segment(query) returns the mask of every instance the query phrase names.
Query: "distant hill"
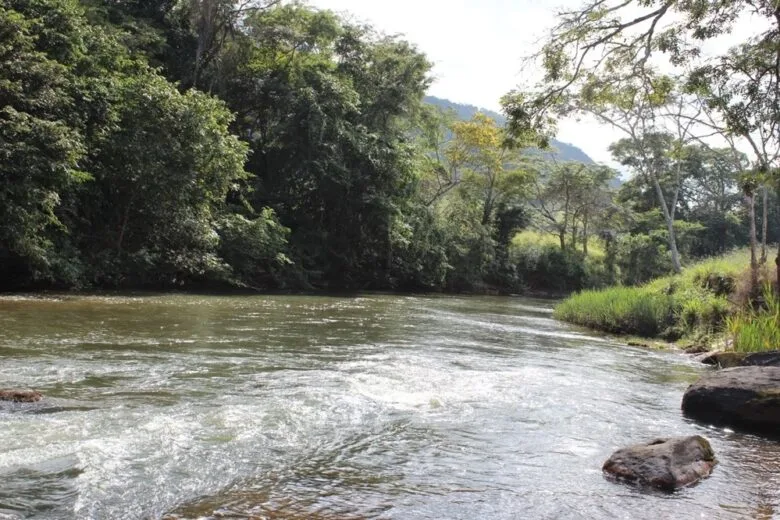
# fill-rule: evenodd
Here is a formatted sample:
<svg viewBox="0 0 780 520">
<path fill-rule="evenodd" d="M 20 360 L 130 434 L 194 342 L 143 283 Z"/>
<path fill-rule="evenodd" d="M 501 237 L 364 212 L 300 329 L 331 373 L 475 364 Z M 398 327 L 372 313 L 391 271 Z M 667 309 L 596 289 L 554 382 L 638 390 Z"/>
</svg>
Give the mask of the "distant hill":
<svg viewBox="0 0 780 520">
<path fill-rule="evenodd" d="M 425 102 L 445 110 L 453 110 L 457 115 L 459 119 L 467 120 L 472 118 L 476 113 L 480 112 L 492 118 L 500 125 L 506 124 L 506 117 L 496 112 L 470 105 L 457 103 L 444 99 L 431 96 L 425 96 Z M 555 151 L 551 154 L 561 160 L 572 161 L 576 161 L 590 164 L 595 162 L 584 152 L 576 146 L 553 139 L 550 144 Z"/>
</svg>

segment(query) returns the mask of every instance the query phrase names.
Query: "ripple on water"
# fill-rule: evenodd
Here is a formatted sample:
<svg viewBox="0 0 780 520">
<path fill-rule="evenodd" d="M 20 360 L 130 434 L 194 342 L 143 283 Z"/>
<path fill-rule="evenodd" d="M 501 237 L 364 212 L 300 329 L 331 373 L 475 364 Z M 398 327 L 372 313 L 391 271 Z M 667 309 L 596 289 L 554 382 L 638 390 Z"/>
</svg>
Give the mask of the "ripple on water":
<svg viewBox="0 0 780 520">
<path fill-rule="evenodd" d="M 48 397 L 32 406 L 0 406 L 0 517 L 43 518 L 308 518 L 317 519 L 390 518 L 408 519 L 537 518 L 770 518 L 778 507 L 780 448 L 766 440 L 691 424 L 678 412 L 681 393 L 704 369 L 678 355 L 629 348 L 551 320 L 549 302 L 513 298 L 221 296 L 0 298 L 0 378 L 6 386 L 35 387 Z M 696 433 L 709 437 L 721 462 L 710 479 L 672 495 L 643 493 L 605 481 L 600 464 L 615 448 L 658 436 Z"/>
</svg>

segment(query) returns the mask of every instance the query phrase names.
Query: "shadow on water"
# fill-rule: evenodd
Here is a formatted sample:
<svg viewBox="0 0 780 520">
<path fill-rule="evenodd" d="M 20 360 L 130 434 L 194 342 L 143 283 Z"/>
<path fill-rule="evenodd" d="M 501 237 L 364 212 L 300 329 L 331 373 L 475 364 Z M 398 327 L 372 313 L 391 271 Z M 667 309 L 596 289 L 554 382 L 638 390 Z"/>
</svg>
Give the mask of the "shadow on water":
<svg viewBox="0 0 780 520">
<path fill-rule="evenodd" d="M 75 461 L 71 458 L 50 460 L 43 464 L 18 469 L 8 468 L 0 473 L 0 518 L 6 515 L 12 518 L 25 518 L 29 516 L 37 516 L 48 518 L 68 518 L 78 496 L 78 488 L 75 484 L 75 480 L 82 472 L 73 466 Z"/>
</svg>

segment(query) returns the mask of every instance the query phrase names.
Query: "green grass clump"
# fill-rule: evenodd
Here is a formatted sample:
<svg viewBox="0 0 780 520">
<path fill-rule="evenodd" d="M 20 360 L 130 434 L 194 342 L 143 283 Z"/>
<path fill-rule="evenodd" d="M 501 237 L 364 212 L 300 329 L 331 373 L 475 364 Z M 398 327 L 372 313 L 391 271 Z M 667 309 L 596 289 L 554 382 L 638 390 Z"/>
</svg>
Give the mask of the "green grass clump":
<svg viewBox="0 0 780 520">
<path fill-rule="evenodd" d="M 679 275 L 660 278 L 638 287 L 615 287 L 599 290 L 585 291 L 572 295 L 555 308 L 555 317 L 568 322 L 607 332 L 673 340 L 686 336 L 700 336 L 719 332 L 723 330 L 732 308 L 727 298 L 735 289 L 740 275 L 744 270 L 748 260 L 744 251 L 704 261 L 689 267 Z"/>
<path fill-rule="evenodd" d="M 729 317 L 727 321 L 727 328 L 733 340 L 733 350 L 740 352 L 756 352 L 780 349 L 780 299 L 768 286 L 764 291 L 764 304 L 759 308 L 752 308 Z"/>
<path fill-rule="evenodd" d="M 582 292 L 566 299 L 555 308 L 554 316 L 564 321 L 612 333 L 637 335 L 645 337 L 656 337 L 672 325 L 675 311 L 675 304 L 673 296 L 657 292 L 645 287 L 615 287 L 606 289 Z"/>
</svg>

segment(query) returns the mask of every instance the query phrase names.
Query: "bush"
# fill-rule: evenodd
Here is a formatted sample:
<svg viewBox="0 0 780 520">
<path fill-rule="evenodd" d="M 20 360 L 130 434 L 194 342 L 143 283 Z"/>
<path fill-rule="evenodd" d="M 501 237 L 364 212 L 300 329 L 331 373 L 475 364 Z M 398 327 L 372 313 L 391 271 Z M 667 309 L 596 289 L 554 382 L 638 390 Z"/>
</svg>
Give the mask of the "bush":
<svg viewBox="0 0 780 520">
<path fill-rule="evenodd" d="M 517 248 L 513 251 L 512 261 L 516 266 L 517 275 L 520 281 L 524 286 L 533 290 L 566 291 L 574 291 L 593 286 L 589 277 L 589 272 L 597 272 L 594 266 L 588 267 L 588 263 L 581 253 L 569 250 L 562 250 L 558 245 L 548 245 L 526 246 L 521 249 Z"/>
<path fill-rule="evenodd" d="M 265 208 L 253 220 L 237 214 L 226 215 L 216 224 L 219 241 L 219 256 L 230 266 L 232 282 L 240 286 L 270 286 L 282 284 L 282 270 L 291 263 L 285 254 L 289 230 L 281 225 L 271 209 Z"/>
<path fill-rule="evenodd" d="M 627 285 L 637 285 L 666 274 L 670 273 L 671 257 L 667 247 L 658 237 L 652 237 L 645 235 L 628 235 L 620 237 L 617 241 L 617 248 L 616 261 L 620 274 L 620 281 Z"/>
</svg>

